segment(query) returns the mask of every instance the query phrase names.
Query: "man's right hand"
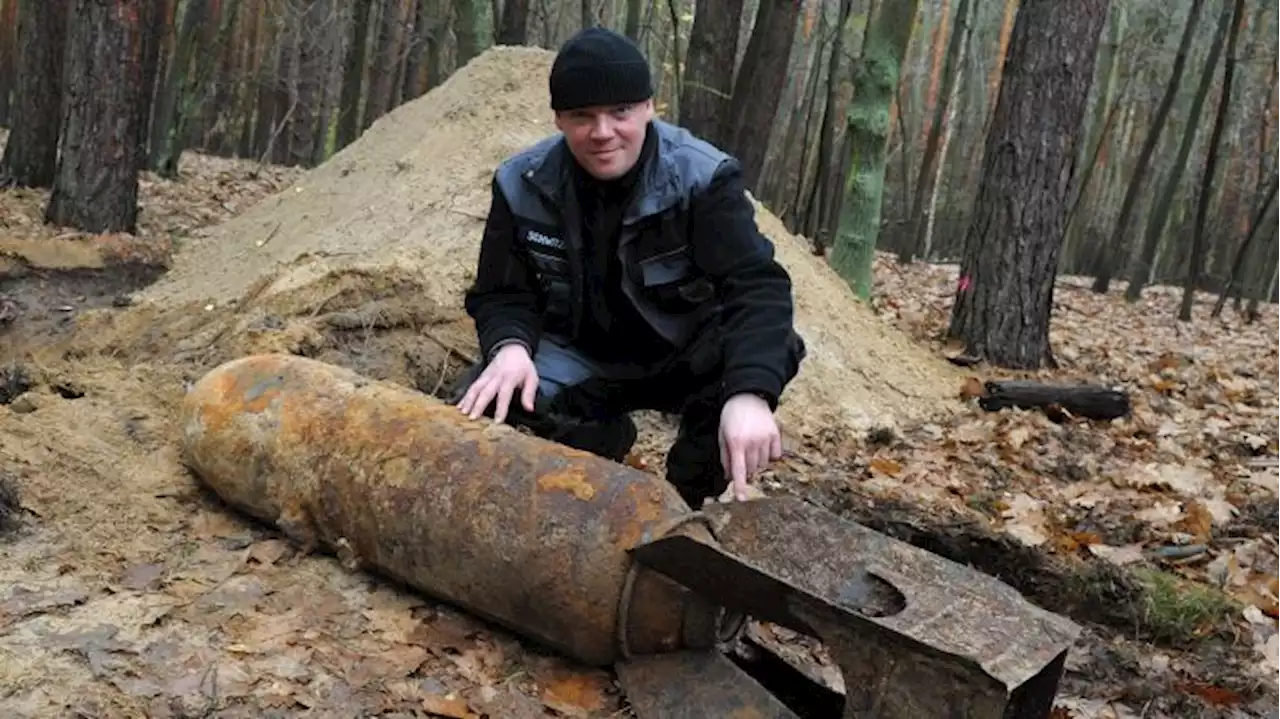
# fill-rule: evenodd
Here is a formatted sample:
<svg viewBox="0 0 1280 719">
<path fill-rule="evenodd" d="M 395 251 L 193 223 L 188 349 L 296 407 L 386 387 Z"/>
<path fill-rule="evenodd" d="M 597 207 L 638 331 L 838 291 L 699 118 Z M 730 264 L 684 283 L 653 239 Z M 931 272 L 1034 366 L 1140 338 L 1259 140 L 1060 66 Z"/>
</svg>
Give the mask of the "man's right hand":
<svg viewBox="0 0 1280 719">
<path fill-rule="evenodd" d="M 502 423 L 506 418 L 512 397 L 517 389 L 521 389 L 521 403 L 526 411 L 532 412 L 539 380 L 536 369 L 528 350 L 521 344 L 510 344 L 500 348 L 486 368 L 471 385 L 458 404 L 461 411 L 476 420 L 483 415 L 490 403 L 497 399 L 494 415 L 495 422 Z"/>
</svg>

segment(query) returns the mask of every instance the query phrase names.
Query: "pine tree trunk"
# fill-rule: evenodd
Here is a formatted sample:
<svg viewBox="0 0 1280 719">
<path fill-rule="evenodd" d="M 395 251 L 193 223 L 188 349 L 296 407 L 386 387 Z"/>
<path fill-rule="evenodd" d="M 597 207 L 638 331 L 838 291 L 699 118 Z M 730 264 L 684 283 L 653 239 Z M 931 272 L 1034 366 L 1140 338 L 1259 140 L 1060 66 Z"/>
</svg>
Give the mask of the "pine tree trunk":
<svg viewBox="0 0 1280 719">
<path fill-rule="evenodd" d="M 180 33 L 164 85 L 157 91 L 155 114 L 151 137 L 149 166 L 164 177 L 176 177 L 180 155 L 185 143 L 191 108 L 185 107 L 189 98 L 198 96 L 199 67 L 205 60 L 199 55 L 202 49 L 201 30 L 205 24 L 213 22 L 209 0 L 187 0 Z"/>
<path fill-rule="evenodd" d="M 836 123 L 841 117 L 838 101 L 842 61 L 845 50 L 845 34 L 852 9 L 852 0 L 841 0 L 837 16 L 838 28 L 833 40 L 833 49 L 828 61 L 825 107 L 819 131 L 816 178 L 807 199 L 805 230 L 812 240 L 815 251 L 821 253 L 832 244 L 829 224 L 822 220 L 830 214 L 827 200 L 835 195 L 831 188 L 837 182 L 833 169 L 840 157 L 835 147 Z"/>
<path fill-rule="evenodd" d="M 455 51 L 456 57 L 455 66 L 460 69 L 478 54 L 480 45 L 478 25 L 479 13 L 476 4 L 478 0 L 454 0 L 455 24 L 454 32 L 455 36 Z"/>
<path fill-rule="evenodd" d="M 404 3 L 399 0 L 383 0 L 381 21 L 373 56 L 373 67 L 365 112 L 362 120 L 363 128 L 367 129 L 375 121 L 393 108 L 400 54 L 402 43 L 404 18 Z"/>
<path fill-rule="evenodd" d="M 963 29 L 970 11 L 971 0 L 960 0 L 956 13 L 956 22 L 959 26 L 951 33 L 941 73 L 941 86 L 938 91 L 941 101 L 934 101 L 934 110 L 913 192 L 907 233 L 898 256 L 899 262 L 910 263 L 922 251 L 926 229 L 926 206 L 932 196 L 932 185 L 936 179 L 939 153 L 948 109 L 955 96 L 953 89 L 959 84 L 963 50 L 967 36 Z"/>
<path fill-rule="evenodd" d="M 48 222 L 93 233 L 136 232 L 138 205 L 139 106 L 143 95 L 144 4 L 151 0 L 118 0 L 109 4 L 95 0 L 75 0 L 67 42 L 65 111 L 62 133 L 63 147 L 45 217 Z"/>
<path fill-rule="evenodd" d="M 428 39 L 431 28 L 434 0 L 413 0 L 414 9 L 412 27 L 412 32 L 408 35 L 402 94 L 402 102 L 408 102 L 417 98 L 424 92 L 425 72 L 428 61 L 429 46 Z"/>
<path fill-rule="evenodd" d="M 1208 212 L 1219 158 L 1222 136 L 1229 119 L 1233 82 L 1236 66 L 1238 37 L 1244 14 L 1244 0 L 1234 0 L 1230 32 L 1226 52 L 1222 89 L 1207 152 L 1206 163 L 1196 208 L 1192 244 L 1187 264 L 1187 272 L 1182 300 L 1180 304 L 1179 319 L 1183 321 L 1191 321 L 1195 293 L 1200 285 L 1208 239 L 1205 232 Z"/>
<path fill-rule="evenodd" d="M 1104 250 L 1105 259 L 1102 263 L 1092 288 L 1094 292 L 1105 293 L 1109 291 L 1111 278 L 1122 272 L 1131 247 L 1128 240 L 1130 220 L 1135 210 L 1159 139 L 1179 88 L 1200 12 L 1205 0 L 1191 0 L 1183 33 L 1168 83 L 1163 98 L 1150 127 L 1132 174 L 1121 208 L 1119 216 Z"/>
<path fill-rule="evenodd" d="M 746 185 L 752 191 L 756 190 L 764 164 L 779 104 L 775 100 L 762 101 L 762 98 L 778 98 L 782 96 L 789 70 L 790 58 L 801 3 L 791 0 L 761 0 L 744 60 L 736 78 L 729 115 L 730 123 L 724 141 L 725 145 L 740 161 Z"/>
<path fill-rule="evenodd" d="M 1149 280 L 1162 240 L 1166 240 L 1166 232 L 1176 196 L 1199 130 L 1202 126 L 1201 114 L 1214 78 L 1229 27 L 1232 11 L 1231 6 L 1224 4 L 1213 38 L 1188 114 L 1175 158 L 1150 214 L 1139 253 L 1128 269 L 1129 283 L 1123 295 L 1127 301 L 1134 302 L 1140 299 L 1142 290 Z"/>
<path fill-rule="evenodd" d="M 505 0 L 501 20 L 496 37 L 496 43 L 500 45 L 524 45 L 527 39 L 528 13 L 528 0 Z"/>
<path fill-rule="evenodd" d="M 11 129 L 0 164 L 0 186 L 8 184 L 30 187 L 49 187 L 53 184 L 57 166 L 59 135 L 62 115 L 64 50 L 69 19 L 69 0 L 19 0 L 17 37 L 18 47 L 16 62 L 17 81 L 14 90 Z"/>
<path fill-rule="evenodd" d="M 624 22 L 624 33 L 634 41 L 638 43 L 641 41 L 640 34 L 641 20 L 642 10 L 644 6 L 643 0 L 626 0 L 626 12 Z"/>
<path fill-rule="evenodd" d="M 19 0 L 0 0 L 0 126 L 9 127 L 10 123 L 11 95 L 18 74 L 16 69 L 17 57 L 17 13 Z"/>
<path fill-rule="evenodd" d="M 700 2 L 695 5 L 695 13 L 688 41 L 683 92 L 679 102 L 681 125 L 709 142 L 724 147 L 729 126 L 728 120 L 733 90 L 733 76 L 740 20 L 743 10 L 743 0 L 718 0 L 714 2 Z"/>
<path fill-rule="evenodd" d="M 1025 0 L 1018 11 L 990 132 L 986 141 L 983 176 L 969 227 L 949 333 L 964 340 L 967 354 L 1003 367 L 1031 369 L 1054 363 L 1048 337 L 1057 262 L 1062 245 L 1069 190 L 1101 32 L 1107 16 L 1108 0 Z"/>
<path fill-rule="evenodd" d="M 289 149 L 289 164 L 296 166 L 309 166 L 316 152 L 317 135 L 323 92 L 323 86 L 328 74 L 328 36 L 325 30 L 328 6 L 328 0 L 312 0 L 302 12 L 296 14 L 294 21 L 298 28 L 298 59 L 296 93 L 296 105 L 287 130 L 290 134 Z"/>
<path fill-rule="evenodd" d="M 335 150 L 340 150 L 355 140 L 361 127 L 361 100 L 365 62 L 368 42 L 370 17 L 373 7 L 373 0 L 355 0 L 352 5 L 351 31 L 350 40 L 346 51 L 344 72 L 339 104 L 339 120 Z"/>
</svg>

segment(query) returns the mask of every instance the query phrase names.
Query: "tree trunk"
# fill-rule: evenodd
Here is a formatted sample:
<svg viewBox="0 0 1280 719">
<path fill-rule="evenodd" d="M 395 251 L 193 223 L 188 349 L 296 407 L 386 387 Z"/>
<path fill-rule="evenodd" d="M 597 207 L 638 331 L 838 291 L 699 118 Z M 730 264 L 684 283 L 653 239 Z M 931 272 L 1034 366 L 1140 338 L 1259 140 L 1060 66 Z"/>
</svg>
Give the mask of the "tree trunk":
<svg viewBox="0 0 1280 719">
<path fill-rule="evenodd" d="M 1219 158 L 1222 135 L 1229 119 L 1233 82 L 1236 66 L 1238 36 L 1244 16 L 1244 0 L 1235 0 L 1226 53 L 1222 89 L 1207 152 L 1205 167 L 1198 200 L 1191 251 L 1188 260 L 1183 296 L 1180 304 L 1179 319 L 1183 321 L 1191 321 L 1195 292 L 1199 288 L 1208 240 L 1204 232 Z"/>
<path fill-rule="evenodd" d="M 740 20 L 743 12 L 743 0 L 718 0 L 714 2 L 698 2 L 695 6 L 695 13 L 688 41 L 685 70 L 685 80 L 680 101 L 680 124 L 711 143 L 725 147 L 732 99 L 734 69 Z"/>
<path fill-rule="evenodd" d="M 496 36 L 496 43 L 500 45 L 524 45 L 527 38 L 528 14 L 528 0 L 505 0 L 499 29 Z"/>
<path fill-rule="evenodd" d="M 1186 62 L 1204 0 L 1192 0 L 1171 74 L 1162 99 L 1148 132 L 1131 177 L 1121 208 L 1119 216 L 1104 250 L 1105 259 L 1102 263 L 1092 288 L 1094 292 L 1108 293 L 1112 277 L 1122 271 L 1129 251 L 1129 225 L 1147 175 L 1147 171 L 1181 82 Z"/>
<path fill-rule="evenodd" d="M 932 184 L 935 179 L 946 114 L 955 94 L 952 89 L 959 82 L 962 59 L 961 55 L 966 35 L 962 27 L 957 27 L 950 35 L 944 61 L 940 60 L 941 66 L 941 86 L 937 94 L 942 98 L 940 102 L 933 98 L 933 117 L 929 129 L 912 196 L 908 228 L 898 256 L 899 262 L 910 263 L 922 251 L 926 226 L 926 199 L 932 196 Z M 972 0 L 960 0 L 956 10 L 956 25 L 965 24 Z M 945 26 L 945 17 L 939 27 L 939 33 Z"/>
<path fill-rule="evenodd" d="M 17 77 L 17 47 L 18 5 L 21 0 L 0 0 L 0 126 L 10 127 L 11 94 Z"/>
<path fill-rule="evenodd" d="M 959 51 L 957 76 L 951 86 L 950 97 L 946 99 L 947 113 L 944 122 L 942 138 L 930 191 L 930 196 L 924 220 L 923 237 L 918 243 L 920 257 L 927 259 L 931 256 L 933 249 L 933 240 L 937 209 L 948 154 L 954 132 L 955 122 L 960 100 L 960 90 L 965 81 L 969 58 L 968 52 L 979 7 L 980 0 L 963 0 L 962 5 L 967 11 L 961 15 L 962 27 L 957 29 L 964 37 Z"/>
<path fill-rule="evenodd" d="M 455 67 L 461 68 L 477 55 L 480 47 L 478 26 L 479 14 L 476 4 L 477 0 L 454 0 L 455 24 L 455 52 L 456 56 Z"/>
<path fill-rule="evenodd" d="M 383 9 L 377 43 L 374 49 L 373 67 L 365 112 L 362 120 L 363 128 L 367 129 L 375 121 L 395 107 L 394 92 L 402 44 L 404 18 L 404 3 L 400 0 L 384 0 Z"/>
<path fill-rule="evenodd" d="M 428 45 L 427 67 L 424 92 L 429 91 L 439 85 L 447 76 L 446 70 L 444 66 L 449 28 L 449 11 L 443 0 L 420 0 L 425 4 L 429 4 L 433 7 L 429 19 L 429 30 L 426 37 L 426 41 Z"/>
<path fill-rule="evenodd" d="M 324 83 L 328 76 L 326 19 L 329 0 L 312 0 L 305 8 L 290 14 L 290 19 L 298 29 L 297 82 L 293 101 L 296 105 L 288 125 L 289 139 L 289 164 L 295 166 L 309 166 L 316 152 L 317 134 Z"/>
<path fill-rule="evenodd" d="M 1194 94 L 1177 152 L 1160 193 L 1155 200 L 1145 230 L 1143 242 L 1135 261 L 1129 267 L 1129 284 L 1124 294 L 1126 301 L 1134 302 L 1140 299 L 1142 290 L 1151 275 L 1158 249 L 1165 236 L 1177 191 L 1186 168 L 1198 131 L 1202 125 L 1201 113 L 1216 71 L 1231 20 L 1232 7 L 1224 4 L 1219 19 L 1198 85 Z"/>
<path fill-rule="evenodd" d="M 1236 287 L 1242 284 L 1245 262 L 1257 242 L 1263 235 L 1263 227 L 1275 227 L 1275 218 L 1270 216 L 1275 208 L 1278 185 L 1278 176 L 1273 175 L 1267 191 L 1253 216 L 1249 231 L 1245 239 L 1237 249 L 1226 284 L 1222 289 L 1211 313 L 1212 318 L 1220 316 L 1228 297 Z"/>
<path fill-rule="evenodd" d="M 832 268 L 865 300 L 871 296 L 872 268 L 880 225 L 891 106 L 897 93 L 900 69 L 909 43 L 920 0 L 900 1 L 882 0 L 873 15 L 869 17 L 860 59 L 855 63 L 854 84 L 856 90 L 848 111 L 846 140 L 849 150 L 838 225 L 831 261 Z"/>
<path fill-rule="evenodd" d="M 626 0 L 626 11 L 624 23 L 624 33 L 635 42 L 641 42 L 640 33 L 642 10 L 644 6 L 643 0 Z"/>
<path fill-rule="evenodd" d="M 335 149 L 340 150 L 355 140 L 361 126 L 361 103 L 362 87 L 369 32 L 369 24 L 373 6 L 373 0 L 355 0 L 352 6 L 351 35 L 345 58 L 345 66 L 340 99 L 340 115 Z"/>
<path fill-rule="evenodd" d="M 186 107 L 190 98 L 200 96 L 198 87 L 201 73 L 197 66 L 209 60 L 200 56 L 208 49 L 201 47 L 201 30 L 204 25 L 211 22 L 209 0 L 187 0 L 181 30 L 164 85 L 158 91 L 150 147 L 150 167 L 164 177 L 176 177 L 179 160 L 186 138 L 188 115 L 192 109 Z"/>
<path fill-rule="evenodd" d="M 278 121 L 287 108 L 281 106 L 277 85 L 285 81 L 278 78 L 276 73 L 280 60 L 280 55 L 287 44 L 287 35 L 281 27 L 278 21 L 263 22 L 265 27 L 261 44 L 261 59 L 257 75 L 257 117 L 255 123 L 253 138 L 253 154 L 265 161 L 274 146 L 273 142 Z"/>
<path fill-rule="evenodd" d="M 143 27 L 145 32 L 142 62 L 143 66 L 143 100 L 138 109 L 139 115 L 138 129 L 139 135 L 139 172 L 146 169 L 150 154 L 150 135 L 155 96 L 158 91 L 159 65 L 160 53 L 173 11 L 171 0 L 160 0 L 154 4 L 150 3 L 144 5 Z"/>
<path fill-rule="evenodd" d="M 412 101 L 420 96 L 424 91 L 424 78 L 428 60 L 429 43 L 427 39 L 431 30 L 432 15 L 437 11 L 433 8 L 435 0 L 412 0 L 416 10 L 413 15 L 412 32 L 408 35 L 402 94 L 402 102 Z"/>
<path fill-rule="evenodd" d="M 17 80 L 14 91 L 11 129 L 0 164 L 0 186 L 8 184 L 31 187 L 51 187 L 57 168 L 59 136 L 64 88 L 64 50 L 68 28 L 68 0 L 18 0 L 18 49 L 16 63 Z"/>
<path fill-rule="evenodd" d="M 830 215 L 827 199 L 837 196 L 832 190 L 838 179 L 833 169 L 840 157 L 835 148 L 836 136 L 836 124 L 839 117 L 838 96 L 840 85 L 841 63 L 845 50 L 845 33 L 852 10 L 852 0 L 841 0 L 832 52 L 828 60 L 827 82 L 825 106 L 820 128 L 817 154 L 818 162 L 815 181 L 808 196 L 805 229 L 810 236 L 815 250 L 820 253 L 832 245 L 829 223 L 822 221 Z"/>
<path fill-rule="evenodd" d="M 118 0 L 109 4 L 95 0 L 75 0 L 67 44 L 65 112 L 62 133 L 63 147 L 45 217 L 48 222 L 92 233 L 136 232 L 139 148 L 138 127 L 143 91 L 144 4 L 151 0 Z"/>
<path fill-rule="evenodd" d="M 789 69 L 791 51 L 801 4 L 795 0 L 760 0 L 754 28 L 734 88 L 729 115 L 729 130 L 726 134 L 725 145 L 740 161 L 746 186 L 754 192 L 762 172 L 779 105 L 776 99 L 782 96 Z"/>
<path fill-rule="evenodd" d="M 1048 336 L 1056 270 L 1063 239 L 1068 197 L 1101 31 L 1107 17 L 1107 0 L 1024 0 L 1017 15 L 984 157 L 984 171 L 968 232 L 949 333 L 964 340 L 967 354 L 1003 367 L 1031 369 L 1054 364 Z"/>
<path fill-rule="evenodd" d="M 1082 201 L 1091 206 L 1097 203 L 1100 193 L 1099 184 L 1091 182 L 1098 159 L 1120 105 L 1115 98 L 1115 88 L 1119 67 L 1120 45 L 1124 37 L 1127 23 L 1126 6 L 1119 2 L 1111 4 L 1108 28 L 1108 39 L 1100 46 L 1098 64 L 1102 86 L 1095 101 L 1093 117 L 1089 125 L 1086 142 L 1082 143 L 1078 166 L 1083 170 L 1073 188 L 1073 199 L 1067 222 L 1067 247 L 1077 247 L 1084 238 L 1088 222 L 1076 222 L 1078 209 Z"/>
</svg>

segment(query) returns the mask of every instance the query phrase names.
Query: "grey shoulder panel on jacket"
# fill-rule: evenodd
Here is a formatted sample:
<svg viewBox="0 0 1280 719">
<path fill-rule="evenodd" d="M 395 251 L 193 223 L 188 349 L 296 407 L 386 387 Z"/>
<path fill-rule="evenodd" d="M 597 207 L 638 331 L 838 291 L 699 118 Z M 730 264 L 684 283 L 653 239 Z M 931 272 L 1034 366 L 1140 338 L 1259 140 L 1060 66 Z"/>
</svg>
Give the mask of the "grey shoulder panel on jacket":
<svg viewBox="0 0 1280 719">
<path fill-rule="evenodd" d="M 679 184 L 688 189 L 699 190 L 707 186 L 715 173 L 725 162 L 735 160 L 732 156 L 709 142 L 700 138 L 685 128 L 655 119 L 654 124 L 658 130 L 661 144 L 660 154 L 668 159 L 679 178 Z"/>
<path fill-rule="evenodd" d="M 562 137 L 561 133 L 555 133 L 544 138 L 531 145 L 527 146 L 504 159 L 495 170 L 495 177 L 500 185 L 505 189 L 515 188 L 514 182 L 519 179 L 524 172 L 537 166 L 551 149 L 561 141 Z"/>
</svg>

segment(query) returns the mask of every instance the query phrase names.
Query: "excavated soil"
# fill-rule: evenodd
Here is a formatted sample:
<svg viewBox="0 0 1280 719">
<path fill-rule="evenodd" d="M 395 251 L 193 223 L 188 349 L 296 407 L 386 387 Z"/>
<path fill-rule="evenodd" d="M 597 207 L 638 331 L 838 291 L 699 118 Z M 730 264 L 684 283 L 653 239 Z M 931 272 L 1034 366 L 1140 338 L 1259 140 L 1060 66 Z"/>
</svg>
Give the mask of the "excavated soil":
<svg viewBox="0 0 1280 719">
<path fill-rule="evenodd" d="M 537 49 L 499 48 L 482 55 L 430 94 L 381 118 L 356 144 L 226 222 L 199 229 L 150 266 L 168 269 L 158 282 L 131 295 L 148 274 L 117 281 L 100 260 L 34 262 L 31 246 L 0 248 L 11 265 L 39 266 L 45 285 L 17 272 L 0 290 L 39 311 L 0 332 L 0 377 L 12 391 L 0 408 L 0 474 L 5 495 L 6 533 L 0 536 L 0 714 L 7 716 L 354 716 L 380 712 L 458 716 L 616 715 L 621 702 L 608 674 L 578 670 L 474 621 L 323 556 L 301 556 L 267 530 L 219 506 L 178 462 L 175 417 L 185 385 L 218 363 L 250 352 L 281 351 L 313 357 L 438 394 L 474 355 L 476 338 L 459 300 L 473 273 L 492 169 L 504 156 L 552 131 L 544 81 L 552 55 Z M 759 205 L 757 218 L 794 278 L 799 324 L 811 353 L 779 410 L 785 430 L 794 439 L 910 422 L 952 410 L 961 375 L 857 303 L 841 280 Z M 50 320 L 59 302 L 78 301 L 74 319 Z M 644 447 L 669 429 L 650 417 Z M 80 269 L 101 286 L 70 283 Z"/>
</svg>

